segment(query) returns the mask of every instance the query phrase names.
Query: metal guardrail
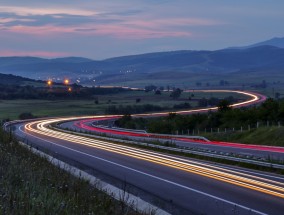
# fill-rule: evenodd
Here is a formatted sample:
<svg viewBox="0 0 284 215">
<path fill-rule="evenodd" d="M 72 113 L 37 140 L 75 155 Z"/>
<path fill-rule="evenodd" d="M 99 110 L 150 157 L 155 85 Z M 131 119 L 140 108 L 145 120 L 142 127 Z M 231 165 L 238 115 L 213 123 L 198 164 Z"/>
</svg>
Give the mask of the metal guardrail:
<svg viewBox="0 0 284 215">
<path fill-rule="evenodd" d="M 224 155 L 214 154 L 205 152 L 201 152 L 192 150 L 176 148 L 158 145 L 153 144 L 134 141 L 124 140 L 119 139 L 115 138 L 105 137 L 88 134 L 81 133 L 79 132 L 69 131 L 62 129 L 50 126 L 52 129 L 67 133 L 80 135 L 83 136 L 100 139 L 110 141 L 123 143 L 136 144 L 134 145 L 148 146 L 154 148 L 166 150 L 170 151 L 179 152 L 197 155 L 214 158 L 221 159 L 244 163 L 252 164 L 260 166 L 268 167 L 278 169 L 284 169 L 284 165 L 271 163 L 260 161 L 241 158 Z"/>
<path fill-rule="evenodd" d="M 145 130 L 143 130 L 129 129 L 117 127 L 112 126 L 112 127 L 107 126 L 103 125 L 96 125 L 93 123 L 92 122 L 92 127 L 103 128 L 116 131 L 126 131 L 138 133 L 145 133 L 146 135 L 147 131 Z"/>
<path fill-rule="evenodd" d="M 146 130 L 142 130 L 128 129 L 117 127 L 110 127 L 102 125 L 96 125 L 93 123 L 92 122 L 92 127 L 98 128 L 102 128 L 115 131 L 127 131 L 137 133 L 142 133 L 147 134 L 147 136 L 151 138 L 155 138 L 159 139 L 159 138 L 163 139 L 180 138 L 185 138 L 195 140 L 199 140 L 207 142 L 209 142 L 211 141 L 206 138 L 201 136 L 193 136 L 177 135 L 163 134 L 147 133 L 147 131 Z M 100 133 L 99 131 L 98 133 Z"/>
</svg>

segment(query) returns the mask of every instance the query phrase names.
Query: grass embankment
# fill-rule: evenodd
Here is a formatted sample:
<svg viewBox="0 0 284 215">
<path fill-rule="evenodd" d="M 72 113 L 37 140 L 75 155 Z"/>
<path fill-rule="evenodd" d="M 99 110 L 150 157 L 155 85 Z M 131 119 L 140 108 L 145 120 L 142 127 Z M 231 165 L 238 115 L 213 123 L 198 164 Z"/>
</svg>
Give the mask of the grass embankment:
<svg viewBox="0 0 284 215">
<path fill-rule="evenodd" d="M 284 127 L 262 127 L 264 128 L 253 129 L 250 131 L 236 132 L 224 133 L 202 134 L 202 135 L 211 140 L 222 141 L 231 142 L 235 142 L 249 144 L 263 145 L 280 146 L 284 147 Z"/>
<path fill-rule="evenodd" d="M 45 159 L 33 154 L 27 149 L 21 146 L 11 139 L 9 135 L 0 129 L 0 214 L 139 214 L 134 211 L 129 209 L 123 202 L 117 201 L 89 184 L 86 180 L 79 179 L 56 167 L 51 164 Z"/>
</svg>

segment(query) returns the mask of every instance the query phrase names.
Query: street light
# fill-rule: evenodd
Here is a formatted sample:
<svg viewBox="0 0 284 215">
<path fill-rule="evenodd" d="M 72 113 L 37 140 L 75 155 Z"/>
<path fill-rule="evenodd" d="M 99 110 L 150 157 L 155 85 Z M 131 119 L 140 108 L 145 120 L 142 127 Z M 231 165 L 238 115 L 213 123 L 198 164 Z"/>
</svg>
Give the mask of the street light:
<svg viewBox="0 0 284 215">
<path fill-rule="evenodd" d="M 68 92 L 72 92 L 72 88 L 70 86 L 68 89 Z"/>
<path fill-rule="evenodd" d="M 48 80 L 47 83 L 48 86 L 51 86 L 52 85 L 52 81 L 50 80 Z"/>
<path fill-rule="evenodd" d="M 64 82 L 65 85 L 68 85 L 70 81 L 67 79 L 65 79 Z"/>
</svg>

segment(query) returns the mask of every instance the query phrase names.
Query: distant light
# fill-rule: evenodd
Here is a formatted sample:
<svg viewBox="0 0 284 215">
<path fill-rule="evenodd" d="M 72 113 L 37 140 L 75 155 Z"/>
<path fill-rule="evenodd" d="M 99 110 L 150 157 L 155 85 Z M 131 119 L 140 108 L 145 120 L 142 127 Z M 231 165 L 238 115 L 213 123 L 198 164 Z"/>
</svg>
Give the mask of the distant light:
<svg viewBox="0 0 284 215">
<path fill-rule="evenodd" d="M 70 81 L 67 79 L 65 79 L 64 82 L 64 84 L 68 85 Z"/>
<path fill-rule="evenodd" d="M 72 92 L 72 88 L 70 86 L 68 89 L 68 92 Z"/>
<path fill-rule="evenodd" d="M 47 83 L 48 86 L 51 86 L 52 85 L 52 81 L 50 80 L 48 80 Z"/>
</svg>

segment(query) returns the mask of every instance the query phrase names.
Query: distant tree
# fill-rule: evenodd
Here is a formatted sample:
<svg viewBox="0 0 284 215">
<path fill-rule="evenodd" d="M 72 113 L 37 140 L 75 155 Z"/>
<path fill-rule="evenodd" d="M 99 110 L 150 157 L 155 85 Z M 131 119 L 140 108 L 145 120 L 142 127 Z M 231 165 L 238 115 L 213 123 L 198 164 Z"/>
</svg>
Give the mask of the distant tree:
<svg viewBox="0 0 284 215">
<path fill-rule="evenodd" d="M 160 90 L 156 90 L 155 93 L 157 95 L 161 95 L 161 91 Z"/>
<path fill-rule="evenodd" d="M 220 80 L 219 85 L 221 86 L 225 86 L 229 85 L 229 82 L 224 80 Z"/>
<path fill-rule="evenodd" d="M 157 86 L 153 85 L 148 85 L 146 86 L 145 87 L 145 92 L 155 91 L 157 88 Z"/>
<path fill-rule="evenodd" d="M 32 113 L 28 112 L 23 112 L 25 113 L 21 113 L 19 116 L 19 119 L 22 120 L 31 119 L 35 118 L 35 117 Z"/>
<path fill-rule="evenodd" d="M 182 92 L 183 91 L 179 88 L 175 88 L 177 89 L 174 89 L 170 95 L 170 97 L 173 97 L 171 98 L 176 99 L 180 97 Z"/>
<path fill-rule="evenodd" d="M 160 86 L 159 89 L 159 90 L 164 91 L 164 86 Z"/>
<path fill-rule="evenodd" d="M 225 112 L 232 109 L 230 106 L 230 102 L 227 100 L 221 100 L 218 105 L 218 111 L 223 112 Z"/>
<path fill-rule="evenodd" d="M 168 119 L 170 120 L 176 118 L 177 114 L 178 113 L 172 112 L 171 111 L 168 115 Z"/>
<path fill-rule="evenodd" d="M 220 100 L 219 99 L 215 97 L 211 97 L 208 101 L 208 105 L 215 106 L 219 104 Z"/>
<path fill-rule="evenodd" d="M 167 86 L 167 90 L 169 93 L 170 89 L 170 86 L 168 84 Z"/>
</svg>

